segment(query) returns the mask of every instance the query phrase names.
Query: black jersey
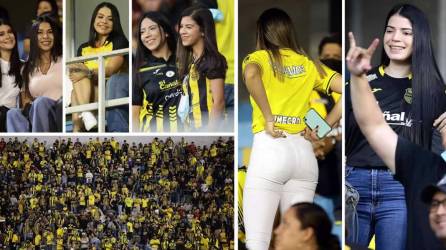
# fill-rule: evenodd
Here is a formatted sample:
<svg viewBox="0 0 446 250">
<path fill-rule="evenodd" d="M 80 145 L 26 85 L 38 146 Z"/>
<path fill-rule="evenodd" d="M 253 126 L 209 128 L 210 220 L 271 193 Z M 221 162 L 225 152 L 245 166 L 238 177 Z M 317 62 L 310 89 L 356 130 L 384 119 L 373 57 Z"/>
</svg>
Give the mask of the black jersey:
<svg viewBox="0 0 446 250">
<path fill-rule="evenodd" d="M 409 117 L 408 113 L 412 100 L 411 77 L 401 78 L 393 78 L 384 73 L 384 67 L 380 66 L 373 69 L 368 73 L 367 78 L 373 93 L 382 111 L 386 121 L 397 134 L 401 134 L 404 128 L 412 126 L 412 121 Z M 350 87 L 348 82 L 346 88 L 346 109 L 345 113 L 346 135 L 346 145 L 347 165 L 358 167 L 363 167 L 368 168 L 372 167 L 379 168 L 386 168 L 384 163 L 371 147 L 359 128 L 354 116 L 351 102 Z M 360 112 L 367 112 L 366 109 Z"/>
<path fill-rule="evenodd" d="M 177 116 L 177 109 L 181 95 L 182 86 L 178 78 L 177 70 L 175 62 L 175 55 L 171 55 L 167 61 L 162 58 L 157 58 L 150 55 L 146 63 L 140 68 L 137 77 L 140 83 L 135 79 L 133 83 L 133 92 L 132 105 L 141 106 L 139 117 L 140 125 L 140 131 L 149 132 L 147 131 L 158 132 L 176 132 L 181 130 L 181 123 Z"/>
<path fill-rule="evenodd" d="M 439 156 L 399 136 L 395 156 L 395 163 L 396 171 L 395 178 L 402 183 L 405 189 L 405 193 L 407 209 L 407 232 L 406 249 L 411 250 L 432 250 L 445 249 L 442 244 L 435 236 L 429 224 L 429 206 L 421 201 L 421 192 L 427 185 L 437 183 L 446 173 L 446 162 Z"/>
</svg>

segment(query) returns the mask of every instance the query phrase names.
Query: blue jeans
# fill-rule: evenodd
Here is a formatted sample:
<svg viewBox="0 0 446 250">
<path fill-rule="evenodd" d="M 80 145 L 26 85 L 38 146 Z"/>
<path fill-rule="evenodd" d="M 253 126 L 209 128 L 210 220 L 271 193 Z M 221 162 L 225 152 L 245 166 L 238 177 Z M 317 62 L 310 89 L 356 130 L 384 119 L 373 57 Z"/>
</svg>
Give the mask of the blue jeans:
<svg viewBox="0 0 446 250">
<path fill-rule="evenodd" d="M 106 113 L 107 128 L 107 132 L 129 132 L 129 105 L 122 105 L 117 107 L 107 108 Z M 124 73 L 117 73 L 119 74 L 112 75 L 109 79 L 106 86 L 106 99 L 108 100 L 125 97 L 129 97 L 129 78 L 128 74 Z"/>
<path fill-rule="evenodd" d="M 351 236 L 356 234 L 348 227 L 347 243 L 355 243 L 362 246 L 368 246 L 373 235 L 375 235 L 375 241 L 376 249 L 385 250 L 404 250 L 406 240 L 407 214 L 404 189 L 400 182 L 395 180 L 390 170 L 384 169 L 366 169 L 346 166 L 346 180 L 358 191 L 360 198 L 357 206 L 358 222 L 357 241 Z"/>
<path fill-rule="evenodd" d="M 61 132 L 61 128 L 57 127 L 58 120 L 60 120 L 62 116 L 62 109 L 57 105 L 62 105 L 60 101 L 56 101 L 51 99 L 47 97 L 40 96 L 35 99 L 32 103 L 27 117 L 23 114 L 21 109 L 17 108 L 10 109 L 7 114 L 7 128 L 8 132 Z"/>
</svg>

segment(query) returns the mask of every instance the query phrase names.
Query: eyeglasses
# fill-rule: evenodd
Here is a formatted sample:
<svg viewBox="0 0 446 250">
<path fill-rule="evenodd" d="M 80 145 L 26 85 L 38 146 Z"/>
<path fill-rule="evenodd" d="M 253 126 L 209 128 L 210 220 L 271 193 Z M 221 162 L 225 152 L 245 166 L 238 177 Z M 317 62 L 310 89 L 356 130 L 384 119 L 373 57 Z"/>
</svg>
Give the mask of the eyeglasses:
<svg viewBox="0 0 446 250">
<path fill-rule="evenodd" d="M 430 205 L 430 212 L 436 212 L 440 206 L 440 205 L 444 207 L 442 208 L 446 208 L 446 199 L 442 199 L 444 200 L 432 200 L 431 204 Z"/>
</svg>

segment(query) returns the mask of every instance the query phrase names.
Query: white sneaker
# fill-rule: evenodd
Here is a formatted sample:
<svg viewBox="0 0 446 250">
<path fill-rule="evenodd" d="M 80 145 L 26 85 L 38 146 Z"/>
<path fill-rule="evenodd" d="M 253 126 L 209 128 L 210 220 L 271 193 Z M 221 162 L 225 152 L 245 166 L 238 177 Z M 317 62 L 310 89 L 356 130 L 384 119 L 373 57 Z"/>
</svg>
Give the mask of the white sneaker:
<svg viewBox="0 0 446 250">
<path fill-rule="evenodd" d="M 92 112 L 86 111 L 88 112 L 83 112 L 81 113 L 81 117 L 82 119 L 86 130 L 88 131 L 97 126 L 97 120 L 95 116 L 94 116 Z"/>
</svg>

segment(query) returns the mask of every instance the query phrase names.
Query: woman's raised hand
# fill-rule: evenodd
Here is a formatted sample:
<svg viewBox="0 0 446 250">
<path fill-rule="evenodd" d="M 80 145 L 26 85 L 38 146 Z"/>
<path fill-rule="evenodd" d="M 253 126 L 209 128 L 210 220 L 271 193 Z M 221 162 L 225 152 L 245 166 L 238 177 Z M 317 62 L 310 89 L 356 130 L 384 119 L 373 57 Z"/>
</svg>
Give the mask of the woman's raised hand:
<svg viewBox="0 0 446 250">
<path fill-rule="evenodd" d="M 360 76 L 368 71 L 372 68 L 371 63 L 371 59 L 379 43 L 379 39 L 374 39 L 373 41 L 367 49 L 362 48 L 357 46 L 353 33 L 349 31 L 348 37 L 349 35 L 350 48 L 346 56 L 347 64 L 348 69 L 352 75 Z"/>
</svg>

